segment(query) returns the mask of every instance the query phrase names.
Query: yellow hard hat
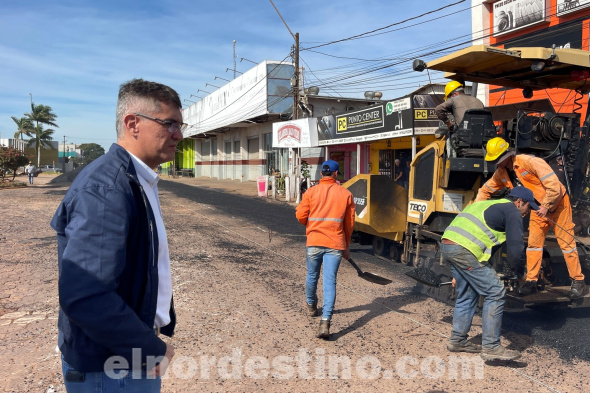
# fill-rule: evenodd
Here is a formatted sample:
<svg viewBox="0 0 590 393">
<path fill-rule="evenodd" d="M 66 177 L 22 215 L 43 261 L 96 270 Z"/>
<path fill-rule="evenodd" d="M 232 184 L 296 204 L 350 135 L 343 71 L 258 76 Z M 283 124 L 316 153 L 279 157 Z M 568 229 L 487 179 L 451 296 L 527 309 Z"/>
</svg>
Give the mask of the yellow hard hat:
<svg viewBox="0 0 590 393">
<path fill-rule="evenodd" d="M 463 87 L 463 86 L 464 85 L 457 81 L 451 81 L 447 83 L 445 87 L 445 93 L 444 100 L 446 100 L 451 93 L 458 88 Z"/>
<path fill-rule="evenodd" d="M 508 142 L 506 142 L 503 138 L 499 137 L 491 138 L 487 143 L 486 148 L 486 152 L 485 161 L 493 161 L 499 158 L 502 154 L 508 150 L 509 146 Z"/>
</svg>

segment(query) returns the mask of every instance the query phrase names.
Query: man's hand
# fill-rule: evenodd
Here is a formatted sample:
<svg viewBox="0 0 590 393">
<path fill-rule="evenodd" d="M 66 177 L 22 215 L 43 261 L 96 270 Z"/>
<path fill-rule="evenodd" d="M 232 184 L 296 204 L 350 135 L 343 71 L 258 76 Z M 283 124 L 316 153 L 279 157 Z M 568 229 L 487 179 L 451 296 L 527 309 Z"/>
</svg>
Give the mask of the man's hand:
<svg viewBox="0 0 590 393">
<path fill-rule="evenodd" d="M 147 372 L 147 376 L 152 377 L 160 377 L 165 375 L 167 369 L 175 353 L 174 351 L 174 347 L 166 342 L 166 352 L 161 362 L 156 366 L 152 369 Z"/>
<path fill-rule="evenodd" d="M 537 215 L 539 215 L 541 217 L 545 217 L 547 215 L 548 211 L 547 207 L 541 206 L 540 206 L 539 210 L 535 211 Z"/>
<path fill-rule="evenodd" d="M 343 258 L 348 260 L 350 257 L 350 251 L 348 247 L 345 251 L 344 249 L 342 255 Z"/>
<path fill-rule="evenodd" d="M 447 120 L 446 124 L 449 131 L 453 131 L 454 127 L 454 122 L 450 121 L 452 120 Z"/>
</svg>

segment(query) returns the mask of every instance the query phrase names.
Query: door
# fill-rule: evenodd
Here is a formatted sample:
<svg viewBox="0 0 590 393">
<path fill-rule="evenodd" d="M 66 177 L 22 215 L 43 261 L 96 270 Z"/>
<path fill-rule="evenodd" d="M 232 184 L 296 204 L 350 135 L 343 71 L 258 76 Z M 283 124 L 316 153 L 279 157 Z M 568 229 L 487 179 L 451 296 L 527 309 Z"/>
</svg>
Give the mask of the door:
<svg viewBox="0 0 590 393">
<path fill-rule="evenodd" d="M 392 176 L 392 171 L 391 171 L 393 163 L 393 150 L 379 150 L 379 175 L 383 175 L 387 176 L 391 178 Z"/>
</svg>

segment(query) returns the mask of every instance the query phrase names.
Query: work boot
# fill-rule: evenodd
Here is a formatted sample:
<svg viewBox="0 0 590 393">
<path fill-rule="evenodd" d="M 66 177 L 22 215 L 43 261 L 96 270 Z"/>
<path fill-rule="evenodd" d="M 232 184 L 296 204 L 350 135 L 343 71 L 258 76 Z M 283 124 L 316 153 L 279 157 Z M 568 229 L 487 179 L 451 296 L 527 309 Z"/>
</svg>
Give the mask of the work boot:
<svg viewBox="0 0 590 393">
<path fill-rule="evenodd" d="M 519 295 L 528 295 L 533 293 L 537 291 L 537 281 L 527 281 L 519 287 L 518 291 Z"/>
<path fill-rule="evenodd" d="M 569 296 L 571 299 L 575 299 L 580 298 L 584 294 L 586 287 L 584 280 L 572 280 Z"/>
<path fill-rule="evenodd" d="M 324 339 L 328 339 L 330 335 L 329 331 L 330 327 L 330 320 L 326 320 L 322 319 L 319 325 L 317 337 L 320 338 Z"/>
<path fill-rule="evenodd" d="M 521 353 L 519 351 L 507 349 L 507 348 L 502 346 L 498 346 L 498 347 L 491 350 L 487 349 L 482 349 L 480 356 L 483 360 L 487 361 L 500 360 L 513 360 L 517 359 L 521 357 Z"/>
<path fill-rule="evenodd" d="M 312 317 L 316 317 L 318 315 L 317 302 L 312 303 L 314 304 L 307 304 L 308 316 Z"/>
<path fill-rule="evenodd" d="M 447 349 L 451 352 L 458 352 L 477 353 L 481 353 L 482 349 L 481 345 L 476 344 L 466 341 L 462 343 L 451 343 L 451 342 L 447 345 Z"/>
</svg>

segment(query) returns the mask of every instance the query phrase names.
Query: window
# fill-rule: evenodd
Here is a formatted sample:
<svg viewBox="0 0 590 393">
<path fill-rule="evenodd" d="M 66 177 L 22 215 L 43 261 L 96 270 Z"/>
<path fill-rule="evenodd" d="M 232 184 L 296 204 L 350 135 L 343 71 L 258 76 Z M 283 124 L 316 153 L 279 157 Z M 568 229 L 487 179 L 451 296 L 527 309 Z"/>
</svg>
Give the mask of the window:
<svg viewBox="0 0 590 393">
<path fill-rule="evenodd" d="M 295 74 L 294 66 L 290 64 L 268 64 L 267 67 L 268 78 L 267 85 L 268 107 L 268 112 L 273 113 L 291 113 L 293 110 L 292 106 L 293 102 L 291 79 Z"/>
<path fill-rule="evenodd" d="M 248 142 L 248 159 L 250 160 L 259 158 L 259 138 L 255 138 L 253 139 L 249 139 Z"/>
<path fill-rule="evenodd" d="M 201 143 L 201 159 L 204 161 L 208 161 L 210 156 L 210 141 L 205 141 Z"/>
<path fill-rule="evenodd" d="M 241 154 L 240 141 L 238 140 L 239 141 L 234 141 L 234 149 L 235 159 L 241 159 Z"/>
</svg>

